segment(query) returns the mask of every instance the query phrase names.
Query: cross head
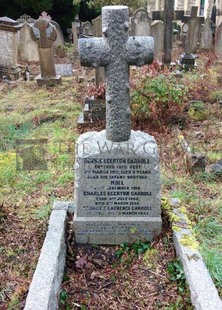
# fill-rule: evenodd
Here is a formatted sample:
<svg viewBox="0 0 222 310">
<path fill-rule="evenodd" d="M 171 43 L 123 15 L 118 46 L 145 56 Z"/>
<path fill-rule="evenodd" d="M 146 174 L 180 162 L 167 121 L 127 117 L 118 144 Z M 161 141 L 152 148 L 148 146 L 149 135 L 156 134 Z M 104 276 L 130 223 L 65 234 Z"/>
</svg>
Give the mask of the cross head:
<svg viewBox="0 0 222 310">
<path fill-rule="evenodd" d="M 106 135 L 107 139 L 116 142 L 126 141 L 130 138 L 131 126 L 130 115 L 131 117 L 130 102 L 129 65 L 136 65 L 140 66 L 152 63 L 154 55 L 154 42 L 152 37 L 129 37 L 128 33 L 129 27 L 129 15 L 127 6 L 106 6 L 102 8 L 102 26 L 103 38 L 83 38 L 79 39 L 79 47 L 80 61 L 82 66 L 105 67 L 106 83 Z"/>
</svg>

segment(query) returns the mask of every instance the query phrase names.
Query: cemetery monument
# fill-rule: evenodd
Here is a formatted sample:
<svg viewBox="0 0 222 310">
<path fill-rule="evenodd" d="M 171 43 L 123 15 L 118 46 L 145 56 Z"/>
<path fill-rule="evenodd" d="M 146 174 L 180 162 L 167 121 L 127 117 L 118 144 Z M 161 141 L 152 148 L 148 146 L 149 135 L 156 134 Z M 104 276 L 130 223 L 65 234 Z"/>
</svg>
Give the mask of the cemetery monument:
<svg viewBox="0 0 222 310">
<path fill-rule="evenodd" d="M 16 80 L 21 77 L 21 70 L 19 67 L 17 62 L 18 58 L 18 52 L 19 38 L 18 34 L 21 27 L 16 21 L 11 19 L 7 17 L 0 17 L 0 77 L 1 79 L 4 75 L 7 79 Z"/>
<path fill-rule="evenodd" d="M 32 28 L 32 39 L 38 42 L 39 50 L 40 67 L 41 71 L 41 76 L 36 77 L 38 86 L 44 86 L 42 85 L 52 86 L 57 84 L 61 84 L 61 77 L 56 75 L 55 63 L 54 63 L 52 46 L 57 37 L 57 34 L 55 26 L 51 24 L 49 20 L 44 18 L 40 17 L 34 24 Z"/>
<path fill-rule="evenodd" d="M 153 62 L 154 45 L 152 37 L 128 37 L 129 26 L 128 7 L 124 6 L 104 6 L 102 10 L 102 20 L 103 38 L 95 38 L 79 39 L 79 45 L 80 61 L 82 65 L 96 67 L 101 66 L 105 67 L 106 77 L 106 130 L 99 132 L 88 132 L 81 135 L 77 141 L 75 167 L 76 174 L 75 181 L 75 201 L 76 209 L 74 219 L 75 238 L 77 243 L 106 244 L 119 244 L 123 242 L 133 242 L 139 240 L 152 240 L 155 235 L 161 233 L 160 188 L 160 178 L 158 164 L 157 146 L 154 138 L 146 133 L 131 130 L 130 113 L 130 103 L 129 66 L 149 64 Z"/>
</svg>

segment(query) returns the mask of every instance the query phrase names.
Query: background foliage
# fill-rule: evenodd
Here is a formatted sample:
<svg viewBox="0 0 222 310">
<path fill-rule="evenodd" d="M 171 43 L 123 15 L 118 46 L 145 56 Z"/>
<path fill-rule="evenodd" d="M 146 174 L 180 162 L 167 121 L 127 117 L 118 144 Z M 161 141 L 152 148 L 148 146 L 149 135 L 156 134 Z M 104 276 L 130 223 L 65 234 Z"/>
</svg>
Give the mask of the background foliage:
<svg viewBox="0 0 222 310">
<path fill-rule="evenodd" d="M 18 19 L 21 15 L 25 14 L 29 15 L 33 18 L 37 19 L 42 12 L 45 11 L 52 17 L 52 19 L 59 23 L 65 35 L 66 33 L 66 29 L 71 27 L 71 23 L 74 19 L 79 10 L 79 0 L 74 3 L 73 4 L 73 0 L 37 0 L 39 1 L 33 0 L 0 0 L 0 16 L 7 16 L 13 19 Z"/>
</svg>

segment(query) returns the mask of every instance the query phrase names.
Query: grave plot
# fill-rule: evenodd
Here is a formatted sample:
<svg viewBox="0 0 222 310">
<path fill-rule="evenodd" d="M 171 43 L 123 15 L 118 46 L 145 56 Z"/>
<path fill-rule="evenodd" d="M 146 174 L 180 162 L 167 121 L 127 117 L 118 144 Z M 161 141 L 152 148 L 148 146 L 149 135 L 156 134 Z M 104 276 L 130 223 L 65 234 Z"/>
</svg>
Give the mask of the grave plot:
<svg viewBox="0 0 222 310">
<path fill-rule="evenodd" d="M 131 243 L 106 247 L 102 245 L 93 246 L 76 245 L 73 239 L 73 217 L 69 214 L 67 232 L 67 249 L 66 271 L 59 298 L 59 309 L 110 309 L 125 309 L 146 308 L 192 309 L 189 291 L 185 284 L 182 266 L 176 258 L 175 251 L 172 241 L 172 234 L 187 226 L 191 226 L 198 244 L 193 238 L 184 235 L 181 242 L 190 249 L 198 247 L 205 260 L 218 291 L 221 297 L 221 178 L 206 171 L 190 175 L 186 170 L 183 151 L 173 129 L 178 126 L 191 149 L 202 152 L 207 149 L 206 156 L 210 164 L 214 164 L 221 159 L 218 154 L 220 143 L 221 107 L 220 86 L 217 82 L 217 76 L 221 71 L 221 64 L 215 61 L 211 53 L 199 53 L 200 65 L 196 71 L 184 73 L 179 76 L 166 68 L 162 70 L 156 63 L 140 69 L 133 67 L 132 93 L 132 130 L 140 130 L 155 137 L 159 151 L 162 192 L 162 232 L 158 237 L 154 236 L 153 241 L 142 240 Z M 48 221 L 53 201 L 73 201 L 74 174 L 73 170 L 75 146 L 80 133 L 87 132 L 87 128 L 76 129 L 76 122 L 87 88 L 88 81 L 83 79 L 82 83 L 78 83 L 74 77 L 63 78 L 63 84 L 50 88 L 38 88 L 34 81 L 30 81 L 16 84 L 1 83 L 1 115 L 0 119 L 1 135 L 0 181 L 2 190 L 0 198 L 1 262 L 0 286 L 1 290 L 0 307 L 7 309 L 24 309 L 29 287 L 47 231 Z M 166 211 L 166 198 L 180 198 L 182 208 L 191 222 L 177 224 L 177 217 Z M 195 264 L 199 257 L 195 254 L 189 254 L 189 261 Z M 89 131 L 101 131 L 103 127 L 97 124 Z M 31 170 L 30 164 L 37 168 L 44 168 L 47 163 L 47 170 Z M 123 184 L 115 184 L 109 186 L 132 186 Z M 28 154 L 34 154 L 29 162 Z M 45 271 L 44 276 L 50 275 Z"/>
</svg>

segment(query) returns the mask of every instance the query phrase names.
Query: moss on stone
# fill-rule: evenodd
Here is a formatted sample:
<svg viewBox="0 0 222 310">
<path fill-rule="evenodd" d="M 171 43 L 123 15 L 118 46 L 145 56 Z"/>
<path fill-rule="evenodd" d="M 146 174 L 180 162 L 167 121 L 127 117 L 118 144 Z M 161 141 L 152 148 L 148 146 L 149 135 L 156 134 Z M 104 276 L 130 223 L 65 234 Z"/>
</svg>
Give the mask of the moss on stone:
<svg viewBox="0 0 222 310">
<path fill-rule="evenodd" d="M 153 268 L 155 265 L 155 257 L 157 256 L 158 252 L 158 250 L 156 249 L 150 249 L 146 251 L 143 257 L 144 265 L 149 268 Z"/>
</svg>

